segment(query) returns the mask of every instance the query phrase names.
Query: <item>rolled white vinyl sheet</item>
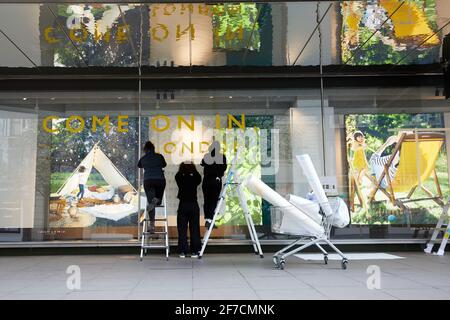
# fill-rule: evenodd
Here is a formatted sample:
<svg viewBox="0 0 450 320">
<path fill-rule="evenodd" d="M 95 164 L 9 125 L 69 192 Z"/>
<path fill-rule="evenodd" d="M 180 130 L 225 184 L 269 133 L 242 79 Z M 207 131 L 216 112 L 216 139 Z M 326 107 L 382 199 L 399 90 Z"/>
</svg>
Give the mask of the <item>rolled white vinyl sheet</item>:
<svg viewBox="0 0 450 320">
<path fill-rule="evenodd" d="M 302 168 L 304 175 L 306 176 L 310 186 L 316 196 L 318 201 L 326 216 L 329 216 L 333 214 L 333 211 L 330 205 L 327 197 L 313 164 L 309 155 L 305 154 L 303 155 L 297 155 L 296 157 L 299 163 Z"/>
<path fill-rule="evenodd" d="M 322 221 L 322 216 L 320 213 L 320 207 L 318 203 L 309 200 L 295 195 L 289 194 L 285 197 L 290 203 L 296 207 L 301 210 L 317 223 L 320 224 Z"/>
<path fill-rule="evenodd" d="M 347 226 L 350 222 L 350 214 L 347 206 L 344 200 L 340 198 L 336 198 L 336 207 L 334 211 L 333 221 L 332 225 L 339 228 L 343 228 Z"/>
<path fill-rule="evenodd" d="M 261 197 L 273 205 L 280 208 L 284 212 L 280 231 L 288 233 L 298 235 L 319 237 L 324 235 L 324 228 L 312 219 L 305 213 L 301 210 L 297 208 L 279 194 L 272 189 L 259 179 L 252 176 L 246 180 L 246 187 L 253 193 Z"/>
</svg>

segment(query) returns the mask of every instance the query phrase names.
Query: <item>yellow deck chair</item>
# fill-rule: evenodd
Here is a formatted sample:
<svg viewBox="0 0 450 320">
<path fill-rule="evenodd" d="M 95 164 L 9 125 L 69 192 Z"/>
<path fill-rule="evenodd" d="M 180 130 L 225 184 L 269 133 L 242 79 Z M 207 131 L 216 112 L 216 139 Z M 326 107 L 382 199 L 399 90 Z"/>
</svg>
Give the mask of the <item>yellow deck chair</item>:
<svg viewBox="0 0 450 320">
<path fill-rule="evenodd" d="M 411 1 L 409 3 L 398 0 L 380 0 L 380 4 L 387 12 L 391 18 L 394 28 L 396 38 L 401 42 L 416 43 L 420 41 L 425 41 L 422 45 L 425 47 L 432 47 L 440 44 L 441 42 L 440 38 L 432 29 L 424 10 L 415 3 Z"/>
<path fill-rule="evenodd" d="M 369 202 L 373 201 L 378 190 L 380 190 L 387 196 L 394 205 L 399 205 L 398 201 L 404 203 L 425 200 L 434 200 L 440 205 L 442 201 L 442 194 L 435 168 L 436 163 L 441 149 L 444 144 L 445 137 L 443 133 L 431 132 L 421 132 L 417 134 L 417 143 L 415 133 L 403 133 L 400 137 L 399 141 L 394 149 L 389 161 L 385 166 L 380 178 L 376 182 L 376 186 L 369 196 Z M 400 158 L 395 177 L 391 180 L 388 173 L 388 169 L 398 152 L 400 152 Z M 426 188 L 423 184 L 432 174 L 436 187 L 437 194 L 434 194 Z M 419 186 L 429 196 L 428 198 L 412 199 L 412 196 Z M 396 198 L 396 193 L 407 193 L 407 196 L 402 198 Z M 385 177 L 387 186 L 386 188 L 382 188 L 382 182 Z"/>
</svg>

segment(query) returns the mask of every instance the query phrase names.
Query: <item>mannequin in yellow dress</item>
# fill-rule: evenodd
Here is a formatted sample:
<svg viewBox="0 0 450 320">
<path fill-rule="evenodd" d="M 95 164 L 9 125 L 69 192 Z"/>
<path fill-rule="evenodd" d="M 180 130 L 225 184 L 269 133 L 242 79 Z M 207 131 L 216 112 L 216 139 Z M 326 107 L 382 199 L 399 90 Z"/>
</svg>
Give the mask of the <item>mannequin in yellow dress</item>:
<svg viewBox="0 0 450 320">
<path fill-rule="evenodd" d="M 352 162 L 354 170 L 356 171 L 355 174 L 357 182 L 360 185 L 362 182 L 362 178 L 368 168 L 368 163 L 366 157 L 365 150 L 367 147 L 365 140 L 364 134 L 360 131 L 356 131 L 353 135 L 352 149 L 354 153 L 353 162 Z"/>
</svg>

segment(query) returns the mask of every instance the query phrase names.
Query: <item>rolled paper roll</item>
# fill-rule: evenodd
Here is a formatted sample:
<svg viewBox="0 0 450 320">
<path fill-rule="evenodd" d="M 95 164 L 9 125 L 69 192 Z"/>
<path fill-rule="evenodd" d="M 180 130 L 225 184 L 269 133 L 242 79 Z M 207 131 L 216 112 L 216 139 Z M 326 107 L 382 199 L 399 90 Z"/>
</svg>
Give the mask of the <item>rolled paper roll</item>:
<svg viewBox="0 0 450 320">
<path fill-rule="evenodd" d="M 296 156 L 299 163 L 302 168 L 304 175 L 306 176 L 310 186 L 312 189 L 322 209 L 326 216 L 329 216 L 333 214 L 333 211 L 331 207 L 327 197 L 321 183 L 316 171 L 309 155 L 305 154 Z"/>
<path fill-rule="evenodd" d="M 258 178 L 252 176 L 246 180 L 246 187 L 253 193 L 261 197 L 284 212 L 280 230 L 283 232 L 296 235 L 319 237 L 324 235 L 324 228 L 312 219 L 303 211 L 293 205 L 283 197 L 268 186 Z"/>
<path fill-rule="evenodd" d="M 301 210 L 317 223 L 321 224 L 322 220 L 322 216 L 320 213 L 320 207 L 318 203 L 309 200 L 295 195 L 290 194 L 286 196 L 286 198 L 290 203 L 296 207 Z"/>
</svg>

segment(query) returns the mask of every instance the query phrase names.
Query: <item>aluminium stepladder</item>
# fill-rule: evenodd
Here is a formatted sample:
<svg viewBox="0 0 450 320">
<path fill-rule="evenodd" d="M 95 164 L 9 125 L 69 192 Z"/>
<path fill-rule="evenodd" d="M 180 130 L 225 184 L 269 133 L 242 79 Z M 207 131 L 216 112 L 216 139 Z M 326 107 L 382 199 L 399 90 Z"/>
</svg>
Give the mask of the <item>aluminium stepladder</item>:
<svg viewBox="0 0 450 320">
<path fill-rule="evenodd" d="M 143 214 L 143 219 L 139 220 L 140 225 L 142 222 L 141 236 L 141 240 L 140 261 L 142 261 L 148 250 L 155 249 L 165 249 L 166 259 L 167 261 L 169 259 L 170 247 L 169 243 L 168 224 L 167 208 L 166 197 L 164 193 L 161 205 L 155 207 L 155 222 L 163 222 L 163 231 L 157 231 L 155 226 L 155 232 L 151 233 L 147 230 L 150 222 L 147 209 L 146 208 Z"/>
<path fill-rule="evenodd" d="M 227 190 L 232 187 L 236 188 L 235 190 L 237 193 L 240 205 L 242 209 L 248 228 L 255 255 L 259 255 L 262 259 L 264 256 L 262 250 L 255 227 L 254 223 L 248 208 L 247 202 L 245 198 L 242 183 L 240 180 L 236 171 L 236 162 L 238 157 L 236 155 L 231 166 L 226 178 L 225 182 L 220 194 L 218 203 L 217 203 L 212 221 L 207 231 L 204 236 L 200 253 L 198 258 L 201 259 L 202 258 L 211 234 L 216 221 L 219 215 L 222 215 L 226 207 L 225 199 Z"/>
<path fill-rule="evenodd" d="M 444 256 L 445 250 L 450 234 L 450 222 L 447 222 L 447 226 L 443 228 L 444 222 L 448 216 L 448 212 L 450 207 L 450 196 L 447 202 L 442 206 L 443 210 L 435 228 L 431 238 L 427 244 L 424 250 L 425 253 L 432 253 L 433 248 L 436 242 L 437 238 L 441 231 L 445 231 L 442 239 L 441 244 L 438 250 L 435 254 L 439 256 Z"/>
</svg>

